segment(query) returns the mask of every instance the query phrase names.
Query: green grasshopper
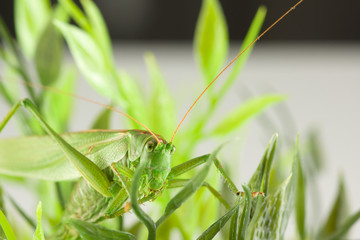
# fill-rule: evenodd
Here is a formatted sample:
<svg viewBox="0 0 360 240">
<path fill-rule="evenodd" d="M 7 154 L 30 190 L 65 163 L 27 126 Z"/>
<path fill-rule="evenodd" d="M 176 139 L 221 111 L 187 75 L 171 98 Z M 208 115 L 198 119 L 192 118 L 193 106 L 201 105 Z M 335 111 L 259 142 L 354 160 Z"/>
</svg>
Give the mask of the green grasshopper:
<svg viewBox="0 0 360 240">
<path fill-rule="evenodd" d="M 225 67 L 204 90 L 191 106 L 182 119 L 174 132 L 170 143 L 125 113 L 119 112 L 143 126 L 146 130 L 96 130 L 59 134 L 54 131 L 44 120 L 32 102 L 28 99 L 21 100 L 13 107 L 0 124 L 0 132 L 20 107 L 24 107 L 42 126 L 48 135 L 0 140 L 0 173 L 15 176 L 34 178 L 41 176 L 42 179 L 56 181 L 70 180 L 78 177 L 82 177 L 75 188 L 70 201 L 65 210 L 62 223 L 55 238 L 77 238 L 78 234 L 69 222 L 76 220 L 92 223 L 122 215 L 129 210 L 129 205 L 123 206 L 129 198 L 134 212 L 149 230 L 149 239 L 156 239 L 156 228 L 174 211 L 201 186 L 207 187 L 216 198 L 228 208 L 230 207 L 217 191 L 203 181 L 208 171 L 201 171 L 191 179 L 177 179 L 178 176 L 202 164 L 208 169 L 213 162 L 227 183 L 231 191 L 236 195 L 242 195 L 230 178 L 225 172 L 216 156 L 217 150 L 213 153 L 195 158 L 177 166 L 171 168 L 171 160 L 176 148 L 172 143 L 179 128 L 193 107 L 207 90 L 219 77 L 226 69 L 271 28 L 302 1 L 301 0 L 268 28 Z M 142 210 L 138 204 L 155 199 L 167 188 L 174 188 L 183 187 L 181 191 L 174 197 L 168 205 L 163 216 L 155 223 Z M 254 192 L 253 197 L 262 193 Z M 44 89 L 54 90 L 48 87 L 43 86 Z M 109 105 L 104 107 L 112 109 Z"/>
</svg>

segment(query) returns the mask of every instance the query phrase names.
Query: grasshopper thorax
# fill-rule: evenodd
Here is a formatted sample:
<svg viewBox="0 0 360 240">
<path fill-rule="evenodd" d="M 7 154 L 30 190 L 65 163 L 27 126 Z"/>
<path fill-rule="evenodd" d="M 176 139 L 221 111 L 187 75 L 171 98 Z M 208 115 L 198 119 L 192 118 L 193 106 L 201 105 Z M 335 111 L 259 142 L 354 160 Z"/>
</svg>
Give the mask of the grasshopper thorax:
<svg viewBox="0 0 360 240">
<path fill-rule="evenodd" d="M 135 138 L 138 140 L 142 138 L 141 150 L 140 159 L 140 163 L 146 163 L 147 166 L 144 173 L 145 177 L 147 181 L 148 190 L 153 191 L 159 191 L 166 185 L 166 181 L 171 169 L 171 162 L 172 156 L 175 152 L 175 148 L 173 144 L 165 141 L 161 136 L 157 135 L 157 139 L 147 131 L 131 130 L 139 137 Z"/>
<path fill-rule="evenodd" d="M 149 178 L 149 187 L 151 191 L 157 191 L 164 187 L 166 181 L 171 169 L 171 162 L 172 156 L 176 148 L 170 143 L 159 143 L 152 141 L 148 141 L 145 146 L 145 151 L 147 152 L 147 156 L 149 160 L 148 170 Z"/>
</svg>

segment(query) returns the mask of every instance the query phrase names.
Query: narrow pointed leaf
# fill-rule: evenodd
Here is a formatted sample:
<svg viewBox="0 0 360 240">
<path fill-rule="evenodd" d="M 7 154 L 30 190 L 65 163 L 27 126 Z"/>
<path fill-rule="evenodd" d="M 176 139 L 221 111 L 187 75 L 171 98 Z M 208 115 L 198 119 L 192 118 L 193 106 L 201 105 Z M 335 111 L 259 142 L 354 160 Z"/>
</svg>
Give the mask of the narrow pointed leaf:
<svg viewBox="0 0 360 240">
<path fill-rule="evenodd" d="M 93 124 L 92 125 L 92 129 L 110 129 L 111 119 L 112 110 L 105 108 L 105 109 L 100 112 L 100 113 L 96 118 Z"/>
<path fill-rule="evenodd" d="M 260 31 L 266 16 L 266 7 L 262 6 L 260 6 L 257 11 L 255 17 L 254 17 L 247 33 L 239 51 L 239 53 L 240 53 L 252 42 L 256 39 L 259 34 Z M 219 93 L 219 97 L 221 98 L 227 91 L 232 85 L 243 68 L 253 49 L 254 45 L 253 45 L 244 52 L 236 61 L 232 66 L 231 68 L 231 72 L 229 76 L 226 80 Z"/>
<path fill-rule="evenodd" d="M 55 24 L 65 38 L 69 46 L 71 54 L 74 58 L 76 64 L 79 69 L 92 86 L 102 94 L 106 96 L 111 98 L 115 97 L 114 89 L 115 84 L 112 79 L 112 74 L 107 65 L 107 60 L 106 60 L 101 48 L 99 46 L 91 36 L 90 34 L 83 30 L 65 23 L 56 20 Z"/>
<path fill-rule="evenodd" d="M 77 230 L 82 238 L 82 239 L 87 240 L 96 240 L 100 239 L 105 240 L 116 240 L 120 239 L 127 240 L 135 240 L 136 238 L 135 236 L 131 234 L 126 232 L 109 229 L 99 225 L 82 221 L 73 219 L 70 219 L 70 224 L 74 226 Z"/>
<path fill-rule="evenodd" d="M 166 219 L 177 209 L 191 196 L 200 188 L 206 177 L 210 169 L 210 167 L 212 163 L 216 157 L 217 154 L 220 150 L 222 146 L 219 146 L 215 151 L 210 154 L 208 159 L 207 160 L 207 161 L 199 172 L 193 177 L 192 177 L 186 185 L 169 201 L 165 209 L 164 213 L 156 223 L 157 227 Z"/>
<path fill-rule="evenodd" d="M 26 57 L 30 59 L 34 57 L 37 44 L 41 34 L 49 20 L 50 14 L 50 2 L 46 0 L 40 0 L 36 1 L 28 0 L 16 0 L 14 4 L 15 11 L 14 15 L 15 19 L 15 29 L 18 41 L 20 46 Z"/>
<path fill-rule="evenodd" d="M 41 220 L 42 218 L 42 208 L 41 203 L 40 201 L 37 207 L 36 213 L 37 219 L 37 225 L 33 238 L 33 240 L 45 240 L 44 232 L 43 229 Z"/>
<path fill-rule="evenodd" d="M 91 26 L 89 21 L 81 10 L 76 4 L 74 1 L 70 0 L 59 0 L 59 1 L 62 6 L 74 20 L 80 27 L 89 32 L 91 31 Z"/>
<path fill-rule="evenodd" d="M 10 225 L 4 214 L 0 208 L 0 224 L 8 240 L 16 240 L 13 230 Z"/>
<path fill-rule="evenodd" d="M 220 218 L 207 229 L 196 239 L 199 240 L 204 240 L 213 239 L 217 233 L 221 230 L 228 221 L 235 213 L 239 206 L 239 204 L 240 202 L 238 198 L 234 206 L 224 215 Z"/>
<path fill-rule="evenodd" d="M 36 229 L 36 225 L 34 220 L 24 212 L 20 206 L 16 203 L 12 197 L 8 196 L 9 199 L 11 203 L 19 214 L 20 214 L 29 225 L 35 229 Z"/>
<path fill-rule="evenodd" d="M 228 32 L 225 18 L 218 0 L 203 0 L 203 2 L 197 24 L 196 26 L 194 42 L 194 49 L 196 58 L 199 64 L 205 80 L 207 84 L 210 83 L 224 63 L 228 53 Z"/>
<path fill-rule="evenodd" d="M 269 178 L 270 170 L 272 164 L 274 153 L 276 149 L 276 145 L 278 136 L 277 134 L 274 134 L 270 140 L 268 144 L 264 154 L 261 161 L 258 166 L 255 172 L 248 183 L 248 185 L 251 191 L 261 191 L 264 189 L 261 189 L 263 185 L 265 175 L 268 179 Z M 269 179 L 265 180 L 269 182 Z"/>
<path fill-rule="evenodd" d="M 145 55 L 145 59 L 150 78 L 152 89 L 152 94 L 149 108 L 149 114 L 150 118 L 149 122 L 151 123 L 150 127 L 153 131 L 158 133 L 164 136 L 169 136 L 175 127 L 176 118 L 175 117 L 175 111 L 174 100 L 170 92 L 156 60 L 153 54 L 149 53 Z"/>
<path fill-rule="evenodd" d="M 250 119 L 263 111 L 268 107 L 275 104 L 285 100 L 286 98 L 284 95 L 268 94 L 248 100 L 230 113 L 217 125 L 211 133 L 211 135 L 219 136 L 223 136 L 233 131 L 242 126 Z"/>
<path fill-rule="evenodd" d="M 300 157 L 298 152 L 297 150 L 295 154 L 296 154 L 298 155 L 297 168 L 296 190 L 295 191 L 295 215 L 298 233 L 301 240 L 306 238 L 306 228 L 305 224 L 306 216 L 306 188 L 305 175 L 304 175 Z M 299 145 L 298 141 L 296 144 Z"/>
<path fill-rule="evenodd" d="M 148 120 L 147 111 L 144 98 L 144 94 L 141 88 L 137 83 L 133 77 L 126 72 L 122 70 L 120 71 L 116 80 L 117 87 L 118 93 L 116 100 L 123 110 L 123 111 L 127 113 L 139 121 L 148 126 Z M 142 128 L 138 124 L 131 120 L 126 118 L 127 123 L 129 128 L 138 128 L 136 129 Z"/>
<path fill-rule="evenodd" d="M 318 239 L 325 239 L 336 232 L 347 217 L 348 213 L 348 205 L 346 196 L 346 192 L 343 178 L 341 177 L 339 181 L 337 196 L 328 217 L 326 221 L 319 232 L 318 237 Z"/>
<path fill-rule="evenodd" d="M 334 240 L 345 239 L 346 237 L 346 235 L 350 229 L 360 218 L 360 211 L 357 212 L 347 218 L 342 225 L 340 225 L 334 233 L 327 238 L 325 239 L 330 240 Z"/>
<path fill-rule="evenodd" d="M 49 124 L 53 127 L 55 131 L 60 132 L 66 132 L 71 114 L 73 106 L 74 98 L 55 92 L 49 91 L 45 91 L 44 94 L 42 109 L 42 114 L 47 120 Z M 64 69 L 55 83 L 55 84 L 51 86 L 62 91 L 70 93 L 73 92 L 76 78 L 76 73 L 73 68 L 69 69 Z"/>
<path fill-rule="evenodd" d="M 250 220 L 250 215 L 252 206 L 251 204 L 252 202 L 250 189 L 247 185 L 243 184 L 242 186 L 245 193 L 245 204 L 244 208 L 242 212 L 244 213 L 242 218 L 240 219 L 238 231 L 237 230 L 239 238 L 237 239 L 245 239 L 246 233 Z"/>
<path fill-rule="evenodd" d="M 36 46 L 35 57 L 35 63 L 38 75 L 40 80 L 43 85 L 50 85 L 57 80 L 61 67 L 62 63 L 63 51 L 63 41 L 61 35 L 55 27 L 52 22 L 53 21 L 48 21 L 48 23 L 42 32 L 40 36 Z"/>
<path fill-rule="evenodd" d="M 106 57 L 104 57 L 110 61 L 112 61 L 112 53 L 111 42 L 109 34 L 107 29 L 106 24 L 102 16 L 100 11 L 93 1 L 89 0 L 81 0 L 81 3 L 88 18 L 88 20 L 91 26 L 91 33 L 96 41 L 97 41 L 99 46 L 103 49 L 103 53 L 104 52 Z"/>
<path fill-rule="evenodd" d="M 295 182 L 297 175 L 297 169 L 298 163 L 297 154 L 295 154 L 292 172 L 290 175 L 277 190 L 274 194 L 268 194 L 263 200 L 261 197 L 259 202 L 258 200 L 256 207 L 255 212 L 247 230 L 245 239 L 249 240 L 256 239 L 282 239 L 291 213 L 293 208 L 294 200 Z"/>
</svg>

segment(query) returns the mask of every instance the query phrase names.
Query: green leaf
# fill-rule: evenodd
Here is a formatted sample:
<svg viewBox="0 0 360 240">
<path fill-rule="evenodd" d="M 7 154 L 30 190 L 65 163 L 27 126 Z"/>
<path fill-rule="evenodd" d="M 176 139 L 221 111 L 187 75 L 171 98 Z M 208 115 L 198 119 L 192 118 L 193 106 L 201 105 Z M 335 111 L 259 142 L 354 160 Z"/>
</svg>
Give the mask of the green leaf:
<svg viewBox="0 0 360 240">
<path fill-rule="evenodd" d="M 360 211 L 357 211 L 357 212 L 347 218 L 341 226 L 339 226 L 335 232 L 326 239 L 330 240 L 334 240 L 345 239 L 347 233 L 350 229 L 360 218 Z"/>
<path fill-rule="evenodd" d="M 118 103 L 124 111 L 142 123 L 147 124 L 148 120 L 147 111 L 144 99 L 144 95 L 140 87 L 137 83 L 134 78 L 131 77 L 128 73 L 124 71 L 120 71 L 118 77 L 116 81 L 118 92 L 117 98 L 114 100 L 119 100 L 115 103 Z M 126 119 L 129 127 L 134 128 L 139 128 L 140 126 L 136 123 L 130 119 Z"/>
<path fill-rule="evenodd" d="M 250 221 L 251 217 L 251 210 L 253 206 L 252 205 L 251 192 L 249 187 L 245 184 L 242 185 L 242 186 L 245 193 L 245 203 L 240 205 L 241 210 L 239 216 L 237 216 L 238 218 L 237 234 L 236 239 L 245 239 L 246 231 Z"/>
<path fill-rule="evenodd" d="M 175 112 L 174 100 L 172 96 L 164 78 L 161 72 L 157 62 L 153 54 L 149 53 L 145 54 L 145 59 L 150 78 L 152 89 L 152 94 L 148 109 L 149 111 L 149 117 L 150 127 L 153 131 L 163 135 L 164 136 L 169 136 L 175 128 L 176 117 Z"/>
<path fill-rule="evenodd" d="M 196 239 L 198 240 L 202 240 L 213 239 L 216 234 L 221 230 L 228 221 L 235 213 L 238 208 L 240 203 L 239 198 L 238 198 L 234 206 L 224 215 L 220 218 L 207 229 Z"/>
<path fill-rule="evenodd" d="M 239 210 L 236 216 L 237 219 L 232 222 L 238 226 L 232 226 L 232 235 L 234 239 L 245 239 L 247 228 L 252 217 L 255 207 L 262 204 L 262 197 L 251 198 L 251 192 L 262 192 L 266 195 L 268 195 L 268 190 L 270 175 L 270 171 L 274 157 L 276 148 L 277 138 L 277 134 L 274 134 L 269 143 L 265 151 L 264 155 L 255 172 L 247 185 L 242 185 L 245 192 L 246 201 L 242 200 L 240 204 Z"/>
<path fill-rule="evenodd" d="M 264 199 L 263 198 L 259 198 L 256 206 L 255 211 L 247 230 L 245 239 L 249 240 L 256 239 L 282 239 L 293 207 L 295 186 L 295 181 L 297 177 L 297 162 L 298 160 L 296 154 L 295 154 L 292 172 L 291 174 L 283 183 L 277 190 L 274 194 L 270 194 L 266 195 Z"/>
<path fill-rule="evenodd" d="M 112 57 L 112 53 L 111 42 L 109 34 L 104 20 L 101 14 L 101 13 L 93 1 L 89 0 L 81 0 L 81 3 L 87 16 L 91 26 L 91 33 L 93 37 L 98 43 L 98 44 L 102 49 L 105 54 L 105 58 L 111 61 Z"/>
<path fill-rule="evenodd" d="M 339 229 L 341 225 L 347 217 L 348 215 L 348 205 L 346 197 L 346 191 L 343 178 L 341 177 L 339 181 L 338 191 L 337 193 L 337 197 L 333 205 L 326 222 L 323 225 L 320 229 L 321 229 L 318 234 L 317 239 L 326 239 L 333 234 Z"/>
<path fill-rule="evenodd" d="M 306 217 L 306 185 L 305 176 L 303 172 L 301 161 L 299 154 L 300 153 L 296 150 L 295 154 L 297 155 L 297 177 L 296 181 L 295 200 L 295 216 L 297 225 L 297 229 L 299 234 L 300 239 L 305 239 L 306 237 L 306 227 L 305 223 Z M 299 143 L 297 139 L 296 147 L 297 145 L 296 149 L 298 149 L 298 145 Z"/>
<path fill-rule="evenodd" d="M 74 20 L 79 26 L 85 30 L 90 33 L 91 31 L 91 27 L 90 23 L 84 14 L 74 1 L 70 0 L 59 0 L 59 1 L 61 5 L 68 13 Z"/>
<path fill-rule="evenodd" d="M 211 133 L 211 135 L 218 136 L 223 136 L 229 133 L 242 126 L 250 119 L 263 111 L 268 107 L 274 104 L 285 100 L 287 98 L 283 95 L 273 94 L 266 94 L 268 95 L 263 95 L 259 97 L 256 97 L 246 101 L 234 110 L 223 119 L 214 129 Z"/>
<path fill-rule="evenodd" d="M 281 239 L 284 232 L 280 230 L 286 227 L 289 214 L 286 214 L 286 208 L 288 208 L 290 198 L 289 197 L 289 193 L 294 191 L 291 183 L 293 179 L 291 175 L 279 188 L 277 192 L 273 195 L 269 195 L 264 198 L 261 202 L 260 206 L 255 213 L 250 223 L 246 233 L 246 239 Z"/>
<path fill-rule="evenodd" d="M 14 39 L 13 39 L 9 30 L 2 18 L 0 16 L 0 38 L 2 42 L 4 48 L 1 51 L 1 53 L 0 57 L 10 66 L 11 66 L 15 68 L 19 66 L 19 60 L 18 53 Z"/>
<path fill-rule="evenodd" d="M 20 206 L 16 203 L 12 197 L 8 196 L 9 199 L 11 203 L 19 214 L 20 215 L 21 215 L 28 224 L 35 229 L 36 227 L 35 221 L 22 210 Z"/>
<path fill-rule="evenodd" d="M 115 97 L 114 87 L 114 83 L 112 80 L 112 72 L 108 68 L 106 64 L 107 61 L 104 56 L 101 49 L 95 41 L 90 34 L 78 28 L 62 22 L 56 20 L 55 24 L 61 32 L 65 38 L 69 46 L 71 53 L 75 60 L 75 62 L 81 72 L 93 87 L 98 90 L 102 94 L 111 98 Z"/>
<path fill-rule="evenodd" d="M 247 49 L 248 45 L 252 43 L 257 37 L 258 36 L 262 26 L 265 19 L 266 14 L 267 10 L 265 6 L 260 6 L 257 11 L 255 17 L 254 17 L 247 33 L 239 51 L 239 54 L 245 50 L 246 48 L 246 50 L 236 61 L 232 66 L 231 69 L 232 70 L 229 76 L 226 80 L 224 84 L 219 92 L 218 98 L 222 98 L 226 93 L 229 88 L 230 88 L 241 71 L 245 65 L 246 62 L 251 53 L 254 46 L 255 45 L 253 45 Z"/>
<path fill-rule="evenodd" d="M 36 46 L 35 59 L 35 63 L 38 75 L 40 80 L 43 85 L 49 85 L 53 83 L 57 78 L 59 74 L 62 63 L 63 49 L 63 41 L 60 34 L 51 21 L 50 20 L 42 33 Z"/>
<path fill-rule="evenodd" d="M 105 108 L 100 113 L 96 118 L 93 124 L 92 125 L 92 129 L 110 129 L 111 117 L 112 110 Z"/>
<path fill-rule="evenodd" d="M 224 63 L 228 53 L 228 34 L 226 21 L 219 3 L 217 0 L 203 0 L 203 2 L 197 24 L 196 26 L 194 42 L 194 49 L 195 55 L 207 84 L 210 83 L 219 71 L 219 69 Z"/>
<path fill-rule="evenodd" d="M 107 240 L 135 240 L 136 238 L 135 236 L 131 234 L 126 232 L 109 229 L 99 225 L 82 221 L 73 219 L 70 219 L 70 224 L 74 226 L 80 234 L 81 238 L 85 240 L 100 240 L 98 239 Z"/>
<path fill-rule="evenodd" d="M 57 92 L 49 91 L 44 92 L 43 104 L 41 110 L 42 110 L 42 114 L 47 120 L 50 125 L 58 132 L 66 132 L 68 123 L 70 118 L 70 114 L 73 106 L 74 98 Z M 61 74 L 58 79 L 52 87 L 68 93 L 73 92 L 76 78 L 76 74 L 73 68 L 67 69 L 61 72 Z"/>
<path fill-rule="evenodd" d="M 42 226 L 41 220 L 42 216 L 42 208 L 41 203 L 40 201 L 37 207 L 36 213 L 37 219 L 37 225 L 33 238 L 33 240 L 45 240 L 44 232 Z"/>
<path fill-rule="evenodd" d="M 0 224 L 8 240 L 16 240 L 14 233 L 10 225 L 1 209 L 0 210 Z"/>
<path fill-rule="evenodd" d="M 270 140 L 268 144 L 262 159 L 253 175 L 248 183 L 250 190 L 254 192 L 259 191 L 266 191 L 263 193 L 267 194 L 268 192 L 268 187 L 264 187 L 269 185 L 268 184 L 270 176 L 270 171 L 273 160 L 277 142 L 278 136 L 277 134 L 274 134 Z"/>
<path fill-rule="evenodd" d="M 18 41 L 20 46 L 26 57 L 30 59 L 34 57 L 37 44 L 41 34 L 49 20 L 50 14 L 50 2 L 47 0 L 40 0 L 36 1 L 30 0 L 16 0 L 14 4 L 15 11 L 14 15 L 15 19 L 15 29 Z"/>
<path fill-rule="evenodd" d="M 223 145 L 221 145 L 221 146 L 215 149 L 209 156 L 209 157 L 204 165 L 200 171 L 193 177 L 192 177 L 186 185 L 169 201 L 165 209 L 164 213 L 156 223 L 157 228 L 165 219 L 166 219 L 177 209 L 191 196 L 200 188 L 206 177 L 210 169 L 210 167 L 212 163 L 216 157 L 217 154 L 220 150 Z"/>
</svg>

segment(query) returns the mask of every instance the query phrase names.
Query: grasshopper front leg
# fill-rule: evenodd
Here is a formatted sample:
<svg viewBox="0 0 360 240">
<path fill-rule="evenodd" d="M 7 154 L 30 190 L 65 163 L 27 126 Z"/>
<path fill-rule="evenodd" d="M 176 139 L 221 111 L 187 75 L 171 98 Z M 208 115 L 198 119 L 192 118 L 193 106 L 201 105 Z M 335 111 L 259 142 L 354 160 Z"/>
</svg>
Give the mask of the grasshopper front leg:
<svg viewBox="0 0 360 240">
<path fill-rule="evenodd" d="M 111 197 L 110 188 L 110 182 L 105 173 L 95 164 L 85 156 L 78 151 L 69 144 L 56 133 L 43 119 L 32 102 L 28 99 L 25 99 L 18 102 L 9 112 L 4 119 L 0 124 L 0 132 L 15 113 L 21 106 L 25 108 L 30 114 L 34 116 L 37 121 L 42 125 L 45 130 L 53 139 L 58 145 L 61 149 L 66 157 L 70 160 L 80 173 L 93 188 L 104 196 L 107 197 Z"/>
</svg>

